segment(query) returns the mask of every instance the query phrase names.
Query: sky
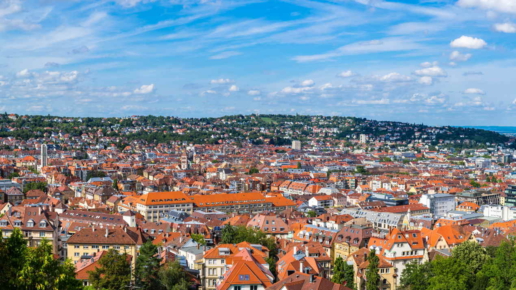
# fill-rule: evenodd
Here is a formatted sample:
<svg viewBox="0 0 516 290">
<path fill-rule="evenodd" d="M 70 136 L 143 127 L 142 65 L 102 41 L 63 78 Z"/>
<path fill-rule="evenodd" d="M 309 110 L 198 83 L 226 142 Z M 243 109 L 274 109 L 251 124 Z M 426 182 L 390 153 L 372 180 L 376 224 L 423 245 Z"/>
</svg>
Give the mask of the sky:
<svg viewBox="0 0 516 290">
<path fill-rule="evenodd" d="M 69 116 L 106 116 L 156 115 L 190 117 L 218 116 L 240 114 L 297 114 L 351 116 L 434 125 L 485 125 L 516 126 L 516 0 L 431 0 L 409 1 L 355 0 L 116 0 L 112 1 L 64 0 L 0 0 L 0 111 L 9 113 Z"/>
</svg>

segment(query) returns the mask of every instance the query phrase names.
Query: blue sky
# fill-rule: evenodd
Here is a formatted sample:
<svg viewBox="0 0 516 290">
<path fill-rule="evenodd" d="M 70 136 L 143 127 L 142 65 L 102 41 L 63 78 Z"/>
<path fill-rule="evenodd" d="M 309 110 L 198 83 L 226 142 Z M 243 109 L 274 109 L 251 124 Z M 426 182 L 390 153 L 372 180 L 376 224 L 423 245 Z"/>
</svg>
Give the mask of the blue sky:
<svg viewBox="0 0 516 290">
<path fill-rule="evenodd" d="M 186 117 L 217 116 L 232 114 L 268 113 L 341 115 L 442 125 L 516 125 L 516 90 L 515 86 L 516 64 L 516 0 L 403 1 L 361 0 L 297 0 L 275 1 L 245 0 L 130 0 L 98 1 L 44 0 L 38 1 L 0 0 L 0 110 L 22 114 L 44 114 L 78 116 L 168 115 Z"/>
</svg>

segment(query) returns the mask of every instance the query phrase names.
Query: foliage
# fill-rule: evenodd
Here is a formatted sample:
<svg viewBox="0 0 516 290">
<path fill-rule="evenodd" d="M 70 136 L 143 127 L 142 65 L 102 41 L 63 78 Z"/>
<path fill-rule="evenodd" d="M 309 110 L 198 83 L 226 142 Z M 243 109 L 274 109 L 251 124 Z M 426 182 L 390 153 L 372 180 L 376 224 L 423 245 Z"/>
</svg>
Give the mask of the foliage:
<svg viewBox="0 0 516 290">
<path fill-rule="evenodd" d="M 475 188 L 480 188 L 481 186 L 481 184 L 474 180 L 470 180 L 470 185 Z"/>
<path fill-rule="evenodd" d="M 466 242 L 453 249 L 451 257 L 442 257 L 438 256 L 435 260 L 419 265 L 414 263 L 408 264 L 402 274 L 400 282 L 401 289 L 420 290 L 468 289 L 479 290 L 492 290 L 513 289 L 516 285 L 513 278 L 516 277 L 516 247 L 513 239 L 508 242 L 504 242 L 495 250 L 492 248 L 486 249 L 474 242 Z"/>
<path fill-rule="evenodd" d="M 17 172 L 12 172 L 14 173 L 10 173 L 8 176 L 8 179 L 12 179 L 16 177 L 20 177 L 19 173 Z"/>
<path fill-rule="evenodd" d="M 259 171 L 256 167 L 252 167 L 252 169 L 251 167 L 248 173 L 249 175 L 257 173 L 259 173 Z"/>
<path fill-rule="evenodd" d="M 89 171 L 87 174 L 86 180 L 88 180 L 92 178 L 101 177 L 106 177 L 106 173 L 102 171 L 92 170 L 94 171 Z"/>
<path fill-rule="evenodd" d="M 331 280 L 333 282 L 339 284 L 344 284 L 349 288 L 354 289 L 354 272 L 353 267 L 352 265 L 348 265 L 348 263 L 341 258 L 343 257 L 338 257 L 335 261 L 334 267 L 333 270 L 333 276 Z"/>
<path fill-rule="evenodd" d="M 160 289 L 161 285 L 158 279 L 158 274 L 160 266 L 161 260 L 158 254 L 158 248 L 151 241 L 147 241 L 146 243 L 142 245 L 140 249 L 140 253 L 136 261 L 135 272 L 135 280 L 138 287 L 140 287 L 139 289 L 149 290 L 154 289 Z"/>
<path fill-rule="evenodd" d="M 266 234 L 260 230 L 252 228 L 248 228 L 244 226 L 232 226 L 229 224 L 223 227 L 222 234 L 222 243 L 229 244 L 237 244 L 243 242 L 247 242 L 251 244 L 259 244 L 264 246 L 268 248 L 270 252 L 270 256 L 275 256 L 277 248 L 274 238 L 268 238 Z"/>
<path fill-rule="evenodd" d="M 73 289 L 82 289 L 82 284 L 80 281 L 75 279 L 75 266 L 68 260 L 63 263 L 55 259 L 52 253 L 52 246 L 48 241 L 44 240 L 37 248 L 28 248 L 25 264 L 19 273 L 19 288 L 24 289 L 54 289 L 58 290 Z"/>
<path fill-rule="evenodd" d="M 194 241 L 203 246 L 207 244 L 205 238 L 202 234 L 191 234 L 191 237 Z"/>
<path fill-rule="evenodd" d="M 89 272 L 89 280 L 95 288 L 103 288 L 117 290 L 127 289 L 127 287 L 131 281 L 131 269 L 129 256 L 126 253 L 120 254 L 117 250 L 111 249 L 98 261 L 100 267 L 94 270 Z"/>
<path fill-rule="evenodd" d="M 35 189 L 36 190 L 40 190 L 44 192 L 47 192 L 47 183 L 45 182 L 29 182 L 31 183 L 24 184 L 23 187 L 23 192 L 26 193 L 31 190 Z"/>
<path fill-rule="evenodd" d="M 371 250 L 369 255 L 367 259 L 369 263 L 369 264 L 366 271 L 367 282 L 366 283 L 366 290 L 378 290 L 378 286 L 380 281 L 380 274 L 378 273 L 379 269 L 379 257 L 376 255 L 375 250 Z"/>
<path fill-rule="evenodd" d="M 1 258 L 0 269 L 2 275 L 0 275 L 0 283 L 2 289 L 9 289 L 20 290 L 25 289 L 58 290 L 62 289 L 69 290 L 82 289 L 82 283 L 75 279 L 74 267 L 72 263 L 68 260 L 63 263 L 55 259 L 52 253 L 52 246 L 47 240 L 43 240 L 39 246 L 34 248 L 28 248 L 26 242 L 20 229 L 15 228 L 10 237 L 5 239 L 0 239 L 0 260 Z M 0 236 L 3 236 L 1 230 Z"/>
<path fill-rule="evenodd" d="M 364 166 L 356 166 L 355 172 L 358 173 L 363 174 L 365 175 L 370 173 L 365 169 L 365 167 Z"/>
<path fill-rule="evenodd" d="M 179 263 L 179 262 L 175 261 L 170 263 L 163 267 L 159 270 L 158 275 L 160 281 L 163 287 L 168 290 L 188 290 L 190 285 L 189 279 L 187 274 Z"/>
<path fill-rule="evenodd" d="M 317 213 L 315 211 L 311 210 L 307 212 L 306 211 L 306 215 L 309 217 L 313 218 L 317 216 Z"/>
</svg>

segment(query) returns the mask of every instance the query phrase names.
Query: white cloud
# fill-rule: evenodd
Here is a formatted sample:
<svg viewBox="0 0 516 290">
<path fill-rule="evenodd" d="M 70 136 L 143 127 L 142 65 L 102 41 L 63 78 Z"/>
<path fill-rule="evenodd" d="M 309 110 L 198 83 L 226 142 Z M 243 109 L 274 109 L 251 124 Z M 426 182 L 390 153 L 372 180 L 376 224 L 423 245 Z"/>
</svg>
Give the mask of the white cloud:
<svg viewBox="0 0 516 290">
<path fill-rule="evenodd" d="M 287 94 L 297 94 L 305 92 L 310 91 L 314 88 L 312 87 L 292 87 L 288 86 L 288 87 L 283 88 L 281 92 Z"/>
<path fill-rule="evenodd" d="M 424 62 L 420 64 L 421 67 L 426 68 L 434 66 L 438 66 L 438 62 L 436 61 L 432 62 Z"/>
<path fill-rule="evenodd" d="M 516 33 L 516 24 L 508 22 L 504 23 L 499 23 L 494 25 L 494 29 L 497 31 L 507 33 Z"/>
<path fill-rule="evenodd" d="M 426 85 L 431 85 L 433 82 L 433 78 L 429 76 L 425 76 L 421 77 L 418 81 L 420 83 Z"/>
<path fill-rule="evenodd" d="M 241 52 L 233 51 L 227 51 L 211 56 L 210 59 L 216 60 L 229 58 L 235 56 L 241 55 L 242 54 Z"/>
<path fill-rule="evenodd" d="M 139 88 L 135 89 L 134 92 L 136 94 L 148 94 L 153 92 L 154 90 L 154 84 L 149 84 L 151 85 L 143 85 Z"/>
<path fill-rule="evenodd" d="M 441 68 L 437 66 L 435 66 L 431 67 L 425 68 L 418 70 L 417 69 L 414 73 L 419 76 L 441 77 L 446 77 L 447 75 L 447 73 Z"/>
<path fill-rule="evenodd" d="M 482 90 L 477 88 L 469 88 L 464 91 L 465 94 L 478 94 L 483 95 L 486 93 Z"/>
<path fill-rule="evenodd" d="M 410 81 L 413 79 L 409 76 L 402 75 L 396 72 L 394 72 L 386 75 L 382 76 L 379 78 L 381 81 L 388 82 L 405 82 Z"/>
<path fill-rule="evenodd" d="M 313 86 L 315 82 L 313 80 L 309 79 L 307 80 L 305 80 L 301 82 L 301 86 L 306 87 Z"/>
<path fill-rule="evenodd" d="M 22 78 L 31 77 L 32 75 L 32 73 L 27 69 L 25 69 L 16 73 L 16 76 Z"/>
<path fill-rule="evenodd" d="M 346 78 L 351 77 L 356 75 L 355 73 L 350 70 L 347 70 L 342 72 L 338 74 L 337 73 L 337 77 Z"/>
<path fill-rule="evenodd" d="M 459 0 L 457 3 L 458 5 L 463 7 L 478 8 L 496 11 L 504 13 L 516 13 L 516 1 L 512 0 Z"/>
<path fill-rule="evenodd" d="M 303 55 L 294 57 L 293 60 L 299 62 L 322 61 L 345 55 L 350 55 L 365 54 L 386 52 L 405 51 L 421 49 L 422 46 L 412 40 L 399 37 L 394 37 L 390 38 L 387 38 L 376 40 L 358 42 L 342 46 L 338 49 L 321 54 L 311 55 Z"/>
<path fill-rule="evenodd" d="M 239 90 L 239 88 L 235 85 L 231 85 L 229 89 L 229 91 L 234 92 L 240 91 Z"/>
<path fill-rule="evenodd" d="M 249 90 L 248 93 L 248 95 L 254 96 L 259 95 L 262 93 L 258 90 Z"/>
<path fill-rule="evenodd" d="M 461 61 L 461 62 L 469 60 L 471 58 L 472 54 L 466 53 L 468 54 L 463 54 L 458 51 L 453 51 L 450 55 L 450 60 L 457 61 Z"/>
<path fill-rule="evenodd" d="M 484 48 L 487 44 L 483 39 L 466 36 L 462 36 L 452 41 L 450 44 L 451 47 L 460 48 L 479 49 Z"/>
<path fill-rule="evenodd" d="M 224 84 L 233 83 L 234 81 L 230 79 L 227 79 L 221 78 L 219 79 L 214 79 L 209 82 L 212 84 Z"/>
</svg>

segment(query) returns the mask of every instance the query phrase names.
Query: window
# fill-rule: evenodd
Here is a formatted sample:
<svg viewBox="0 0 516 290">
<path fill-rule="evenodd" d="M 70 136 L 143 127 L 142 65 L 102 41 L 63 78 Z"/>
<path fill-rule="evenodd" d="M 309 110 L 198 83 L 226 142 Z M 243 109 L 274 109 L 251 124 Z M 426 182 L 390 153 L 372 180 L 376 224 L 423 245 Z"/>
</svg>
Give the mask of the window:
<svg viewBox="0 0 516 290">
<path fill-rule="evenodd" d="M 97 245 L 92 245 L 92 249 L 99 249 L 99 246 Z"/>
<path fill-rule="evenodd" d="M 75 250 L 76 249 L 80 248 L 80 246 L 78 245 L 74 245 Z"/>
<path fill-rule="evenodd" d="M 74 255 L 75 257 L 79 257 L 80 255 L 80 253 L 79 252 L 75 252 Z"/>
<path fill-rule="evenodd" d="M 40 232 L 39 235 L 41 237 L 45 237 L 45 235 L 46 237 L 45 232 Z"/>
<path fill-rule="evenodd" d="M 103 244 L 102 249 L 109 249 L 109 246 L 108 245 L 104 245 Z"/>
<path fill-rule="evenodd" d="M 257 290 L 258 288 L 258 286 L 256 285 L 251 285 L 250 288 L 250 290 Z"/>
<path fill-rule="evenodd" d="M 241 290 L 241 286 L 234 286 L 234 290 Z"/>
<path fill-rule="evenodd" d="M 39 227 L 44 228 L 48 225 L 47 224 L 46 221 L 42 221 L 39 223 Z"/>
<path fill-rule="evenodd" d="M 249 281 L 250 277 L 249 275 L 239 275 L 239 280 L 242 281 Z"/>
</svg>

